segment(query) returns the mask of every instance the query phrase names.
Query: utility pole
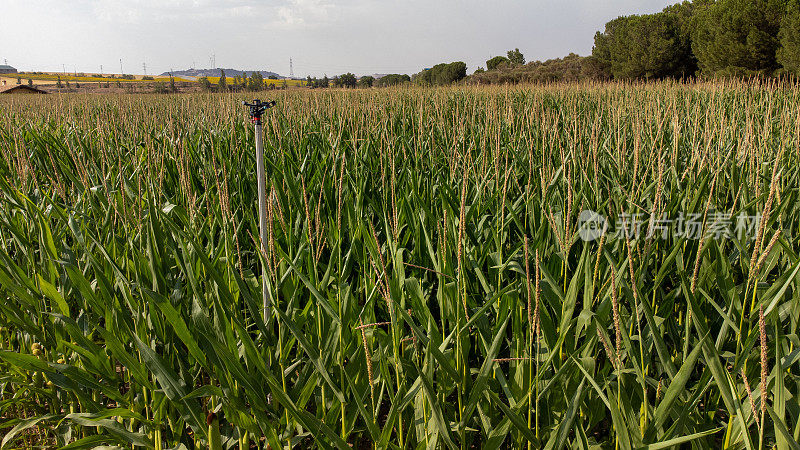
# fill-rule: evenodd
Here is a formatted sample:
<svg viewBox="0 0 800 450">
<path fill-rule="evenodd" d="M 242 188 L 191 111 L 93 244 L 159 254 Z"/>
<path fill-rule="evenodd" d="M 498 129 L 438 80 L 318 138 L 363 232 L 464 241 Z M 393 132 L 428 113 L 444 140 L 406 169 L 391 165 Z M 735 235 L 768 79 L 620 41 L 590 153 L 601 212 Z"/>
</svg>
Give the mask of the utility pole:
<svg viewBox="0 0 800 450">
<path fill-rule="evenodd" d="M 294 79 L 293 64 L 292 58 L 290 56 L 290 78 L 293 79 Z"/>
<path fill-rule="evenodd" d="M 119 61 L 120 63 L 120 74 L 123 75 L 124 75 L 122 59 L 121 57 Z"/>
<path fill-rule="evenodd" d="M 100 68 L 100 74 L 102 78 L 103 75 L 103 66 L 101 63 Z"/>
<path fill-rule="evenodd" d="M 66 73 L 65 64 L 62 63 L 62 72 L 66 77 Z"/>
<path fill-rule="evenodd" d="M 143 70 L 144 76 L 147 76 L 146 62 L 143 62 Z"/>
</svg>

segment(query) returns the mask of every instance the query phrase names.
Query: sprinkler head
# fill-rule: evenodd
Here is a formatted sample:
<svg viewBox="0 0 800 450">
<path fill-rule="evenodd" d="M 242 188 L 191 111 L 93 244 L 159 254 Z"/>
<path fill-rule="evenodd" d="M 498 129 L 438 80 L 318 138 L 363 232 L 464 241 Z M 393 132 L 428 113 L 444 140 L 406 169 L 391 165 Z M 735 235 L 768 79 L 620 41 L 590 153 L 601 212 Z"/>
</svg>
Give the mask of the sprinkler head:
<svg viewBox="0 0 800 450">
<path fill-rule="evenodd" d="M 273 107 L 277 103 L 274 101 L 267 101 L 263 102 L 259 99 L 255 99 L 250 103 L 243 101 L 242 105 L 250 108 L 250 114 L 251 118 L 254 123 L 260 123 L 261 117 L 265 111 L 269 108 Z"/>
</svg>

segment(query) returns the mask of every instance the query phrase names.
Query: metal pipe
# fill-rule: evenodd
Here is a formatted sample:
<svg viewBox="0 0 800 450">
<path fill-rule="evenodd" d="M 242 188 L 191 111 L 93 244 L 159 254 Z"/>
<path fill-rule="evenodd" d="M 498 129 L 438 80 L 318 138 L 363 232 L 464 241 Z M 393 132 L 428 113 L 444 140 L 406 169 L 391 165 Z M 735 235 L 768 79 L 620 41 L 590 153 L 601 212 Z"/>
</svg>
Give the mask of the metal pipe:
<svg viewBox="0 0 800 450">
<path fill-rule="evenodd" d="M 259 211 L 260 236 L 262 248 L 262 254 L 266 255 L 266 247 L 268 240 L 267 231 L 266 186 L 264 162 L 263 135 L 263 127 L 260 120 L 255 123 L 256 157 L 256 161 L 258 181 Z M 266 261 L 262 266 L 263 315 L 265 323 L 268 321 L 269 313 L 269 305 L 267 285 L 267 278 Z"/>
<path fill-rule="evenodd" d="M 256 161 L 258 182 L 259 224 L 262 255 L 266 258 L 267 253 L 266 248 L 268 240 L 267 230 L 266 181 L 264 159 L 262 115 L 269 108 L 275 105 L 275 101 L 270 101 L 262 102 L 256 98 L 252 103 L 243 102 L 243 105 L 250 108 L 250 114 L 255 127 L 256 153 Z M 263 319 L 265 323 L 269 320 L 269 306 L 268 283 L 266 263 L 265 259 L 261 270 L 263 301 Z"/>
</svg>

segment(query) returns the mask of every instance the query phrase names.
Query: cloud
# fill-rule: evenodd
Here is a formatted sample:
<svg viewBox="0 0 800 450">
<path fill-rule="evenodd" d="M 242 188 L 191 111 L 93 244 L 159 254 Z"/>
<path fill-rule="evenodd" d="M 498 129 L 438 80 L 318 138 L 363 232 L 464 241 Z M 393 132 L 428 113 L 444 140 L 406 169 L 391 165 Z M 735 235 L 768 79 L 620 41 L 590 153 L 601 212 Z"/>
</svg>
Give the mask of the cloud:
<svg viewBox="0 0 800 450">
<path fill-rule="evenodd" d="M 328 22 L 332 19 L 332 13 L 336 6 L 324 0 L 290 0 L 287 4 L 278 8 L 278 16 L 280 19 L 279 23 L 283 25 L 293 26 L 294 25 L 316 25 Z"/>
<path fill-rule="evenodd" d="M 98 0 L 92 3 L 93 13 L 98 20 L 111 23 L 132 24 L 174 23 L 178 27 L 180 22 L 217 22 L 222 23 L 228 20 L 242 20 L 246 22 L 255 22 L 273 26 L 288 27 L 301 26 L 306 27 L 327 22 L 331 17 L 331 12 L 335 9 L 335 5 L 326 0 L 282 0 L 271 2 L 261 2 L 254 0 L 227 0 L 223 1 L 201 0 Z"/>
</svg>

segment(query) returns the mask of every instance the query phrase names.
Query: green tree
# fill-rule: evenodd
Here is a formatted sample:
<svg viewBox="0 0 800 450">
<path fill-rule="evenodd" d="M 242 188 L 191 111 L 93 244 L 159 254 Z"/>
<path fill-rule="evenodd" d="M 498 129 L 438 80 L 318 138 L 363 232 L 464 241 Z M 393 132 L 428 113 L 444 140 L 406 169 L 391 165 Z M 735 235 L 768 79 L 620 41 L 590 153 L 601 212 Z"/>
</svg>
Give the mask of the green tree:
<svg viewBox="0 0 800 450">
<path fill-rule="evenodd" d="M 16 84 L 20 85 L 22 83 L 21 81 L 21 77 L 18 76 L 16 82 Z"/>
<path fill-rule="evenodd" d="M 358 86 L 361 87 L 367 88 L 368 87 L 372 87 L 375 81 L 375 78 L 371 76 L 362 76 L 362 77 L 358 79 Z"/>
<path fill-rule="evenodd" d="M 522 52 L 517 48 L 514 49 L 507 52 L 507 58 L 512 64 L 517 65 L 525 65 L 525 58 Z"/>
<path fill-rule="evenodd" d="M 411 76 L 404 74 L 387 74 L 375 81 L 375 85 L 379 87 L 393 86 L 403 84 L 411 81 Z"/>
<path fill-rule="evenodd" d="M 503 64 L 507 64 L 511 62 L 508 58 L 501 56 L 496 56 L 486 61 L 487 70 L 494 70 Z"/>
<path fill-rule="evenodd" d="M 60 76 L 58 76 L 57 79 L 56 87 L 60 89 L 61 87 L 62 89 L 62 85 Z"/>
<path fill-rule="evenodd" d="M 355 87 L 357 83 L 357 77 L 353 74 L 348 72 L 337 77 L 338 82 L 339 86 L 346 87 Z"/>
<path fill-rule="evenodd" d="M 602 67 L 616 79 L 655 79 L 671 77 L 681 77 L 694 74 L 694 60 L 687 40 L 681 37 L 680 23 L 676 14 L 662 13 L 649 15 L 620 17 L 607 23 L 604 32 L 596 34 L 593 55 Z"/>
<path fill-rule="evenodd" d="M 212 85 L 208 78 L 204 76 L 205 77 L 201 77 L 197 80 L 202 90 L 207 91 L 213 90 L 212 89 Z"/>
<path fill-rule="evenodd" d="M 28 86 L 33 86 L 33 82 L 32 79 L 29 78 L 27 81 Z"/>
<path fill-rule="evenodd" d="M 320 81 L 319 87 L 324 88 L 328 88 L 330 83 L 329 79 L 328 79 L 327 75 L 324 75 L 322 79 Z"/>
<path fill-rule="evenodd" d="M 782 72 L 788 74 L 800 76 L 800 0 L 790 0 L 787 9 L 786 15 L 783 19 L 779 33 L 779 37 L 781 46 L 778 51 L 777 56 L 777 61 L 782 67 Z"/>
<path fill-rule="evenodd" d="M 413 79 L 417 84 L 424 85 L 446 85 L 454 83 L 466 77 L 466 63 L 458 61 L 459 62 L 445 63 L 438 64 L 431 68 L 422 71 L 415 75 Z"/>
<path fill-rule="evenodd" d="M 260 72 L 256 71 L 251 74 L 248 83 L 248 89 L 252 91 L 261 91 L 264 87 L 264 83 L 263 76 Z"/>
<path fill-rule="evenodd" d="M 218 91 L 223 92 L 227 91 L 227 81 L 226 76 L 224 70 L 220 69 L 220 77 L 218 82 L 217 89 Z"/>
<path fill-rule="evenodd" d="M 703 74 L 714 76 L 743 75 L 769 75 L 774 73 L 779 66 L 776 56 L 779 45 L 779 32 L 782 18 L 786 10 L 786 0 L 723 0 L 699 9 L 692 38 L 692 47 L 700 68 Z"/>
</svg>

